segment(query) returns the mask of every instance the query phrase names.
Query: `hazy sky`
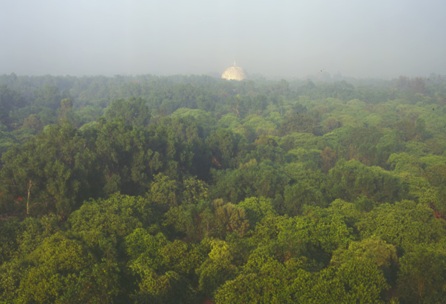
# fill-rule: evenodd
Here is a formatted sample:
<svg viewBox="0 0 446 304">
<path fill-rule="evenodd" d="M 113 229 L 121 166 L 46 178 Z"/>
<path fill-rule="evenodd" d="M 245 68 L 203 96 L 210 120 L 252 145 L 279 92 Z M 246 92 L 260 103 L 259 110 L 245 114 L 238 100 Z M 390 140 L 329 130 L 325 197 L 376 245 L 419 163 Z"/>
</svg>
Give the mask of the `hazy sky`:
<svg viewBox="0 0 446 304">
<path fill-rule="evenodd" d="M 249 73 L 278 77 L 303 77 L 323 71 L 344 76 L 393 78 L 400 75 L 426 76 L 431 73 L 446 74 L 446 0 L 269 0 L 138 0 L 0 0 L 0 74 L 10 73 L 39 75 L 43 74 L 68 75 L 163 74 L 201 74 L 220 73 L 235 60 Z"/>
</svg>

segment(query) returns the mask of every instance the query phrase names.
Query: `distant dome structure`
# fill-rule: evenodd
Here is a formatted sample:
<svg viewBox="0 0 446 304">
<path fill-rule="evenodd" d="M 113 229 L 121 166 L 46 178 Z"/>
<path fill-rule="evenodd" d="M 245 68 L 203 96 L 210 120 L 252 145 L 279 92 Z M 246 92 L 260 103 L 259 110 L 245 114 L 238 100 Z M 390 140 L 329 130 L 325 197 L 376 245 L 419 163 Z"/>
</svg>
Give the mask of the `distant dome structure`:
<svg viewBox="0 0 446 304">
<path fill-rule="evenodd" d="M 246 79 L 246 75 L 243 69 L 235 64 L 235 62 L 234 61 L 234 65 L 230 67 L 229 67 L 222 73 L 221 77 L 222 79 L 231 80 L 241 81 L 245 79 Z"/>
</svg>

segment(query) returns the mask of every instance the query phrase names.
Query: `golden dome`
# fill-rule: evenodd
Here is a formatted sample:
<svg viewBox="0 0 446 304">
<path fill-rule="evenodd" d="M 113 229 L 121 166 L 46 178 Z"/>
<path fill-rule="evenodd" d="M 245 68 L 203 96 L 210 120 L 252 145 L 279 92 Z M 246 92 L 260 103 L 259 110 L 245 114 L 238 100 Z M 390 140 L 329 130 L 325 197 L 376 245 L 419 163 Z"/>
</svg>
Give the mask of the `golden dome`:
<svg viewBox="0 0 446 304">
<path fill-rule="evenodd" d="M 234 64 L 234 65 L 228 68 L 222 73 L 221 77 L 222 79 L 231 80 L 235 80 L 240 81 L 245 79 L 246 77 L 244 70 L 240 67 L 239 67 Z"/>
</svg>

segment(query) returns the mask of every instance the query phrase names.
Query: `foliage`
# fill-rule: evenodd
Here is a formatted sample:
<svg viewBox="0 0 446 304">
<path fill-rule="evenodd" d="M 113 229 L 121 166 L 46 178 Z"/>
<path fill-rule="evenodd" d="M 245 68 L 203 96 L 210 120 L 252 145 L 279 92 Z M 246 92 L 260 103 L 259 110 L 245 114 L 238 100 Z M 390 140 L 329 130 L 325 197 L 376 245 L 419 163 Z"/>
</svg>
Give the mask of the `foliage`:
<svg viewBox="0 0 446 304">
<path fill-rule="evenodd" d="M 434 75 L 427 79 L 402 77 L 392 81 L 343 80 L 330 82 L 253 80 L 230 82 L 206 76 L 193 76 L 37 77 L 12 75 L 0 75 L 0 302 L 11 303 L 442 303 L 446 295 L 446 273 L 446 77 Z"/>
</svg>

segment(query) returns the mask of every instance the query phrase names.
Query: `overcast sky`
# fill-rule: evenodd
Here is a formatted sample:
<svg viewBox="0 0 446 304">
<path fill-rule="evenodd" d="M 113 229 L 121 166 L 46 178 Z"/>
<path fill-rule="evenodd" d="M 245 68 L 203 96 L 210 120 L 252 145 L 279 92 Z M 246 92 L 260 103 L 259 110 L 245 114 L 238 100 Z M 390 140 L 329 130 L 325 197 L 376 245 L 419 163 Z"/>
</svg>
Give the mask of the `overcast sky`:
<svg viewBox="0 0 446 304">
<path fill-rule="evenodd" d="M 446 0 L 269 0 L 158 0 L 0 0 L 0 74 L 10 73 L 38 75 L 47 74 L 59 75 L 200 74 L 220 73 L 235 61 L 249 73 L 277 77 L 303 77 L 323 71 L 346 76 L 392 78 L 402 75 L 413 76 L 426 76 L 431 73 L 446 74 Z"/>
</svg>

